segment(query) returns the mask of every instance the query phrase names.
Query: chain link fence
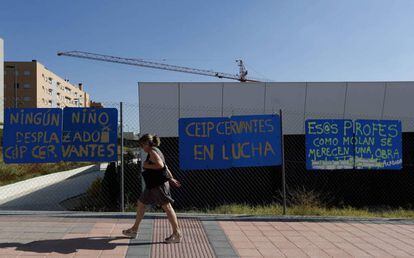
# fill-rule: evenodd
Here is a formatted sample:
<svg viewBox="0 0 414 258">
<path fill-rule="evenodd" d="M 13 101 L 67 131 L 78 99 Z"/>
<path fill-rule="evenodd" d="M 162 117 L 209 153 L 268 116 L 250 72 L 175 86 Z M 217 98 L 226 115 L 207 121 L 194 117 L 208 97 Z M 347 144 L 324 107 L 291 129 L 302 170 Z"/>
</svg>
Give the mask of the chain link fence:
<svg viewBox="0 0 414 258">
<path fill-rule="evenodd" d="M 287 205 L 294 205 L 311 194 L 313 199 L 324 206 L 382 207 L 398 207 L 411 208 L 414 202 L 414 176 L 412 172 L 414 151 L 414 133 L 410 132 L 414 126 L 414 119 L 405 117 L 380 117 L 361 115 L 344 116 L 343 114 L 321 113 L 303 113 L 284 110 L 283 116 L 284 144 L 287 197 Z M 316 170 L 310 171 L 306 170 L 305 119 L 384 119 L 401 120 L 403 125 L 403 170 L 336 170 L 330 171 Z M 168 165 L 175 175 L 183 184 L 183 188 L 173 189 L 173 196 L 177 201 L 175 206 L 183 210 L 190 210 L 195 208 L 201 210 L 228 204 L 244 204 L 255 205 L 276 203 L 282 205 L 282 167 L 261 167 L 237 168 L 214 170 L 181 171 L 179 167 L 178 148 L 179 137 L 164 137 L 160 148 L 165 154 Z M 261 114 L 274 114 L 280 111 L 275 108 L 271 110 L 242 108 L 227 108 L 221 109 L 206 107 L 170 107 L 159 105 L 142 106 L 140 111 L 152 115 L 141 122 L 151 124 L 142 128 L 154 128 L 149 132 L 142 133 L 156 133 L 160 132 L 164 135 L 178 135 L 178 129 L 177 122 L 171 123 L 170 121 L 185 117 L 201 117 Z"/>
<path fill-rule="evenodd" d="M 247 204 L 251 205 L 282 204 L 282 167 L 257 167 L 222 169 L 181 171 L 179 167 L 179 156 L 178 119 L 186 117 L 219 117 L 223 116 L 279 113 L 276 108 L 270 110 L 226 107 L 222 109 L 207 107 L 174 107 L 162 105 L 151 105 L 123 104 L 116 102 L 102 102 L 104 108 L 116 108 L 119 112 L 118 162 L 97 164 L 93 163 L 73 163 L 13 165 L 1 163 L 0 185 L 0 210 L 66 210 L 89 211 L 113 211 L 132 210 L 144 186 L 141 174 L 141 162 L 145 157 L 138 147 L 139 133 L 151 133 L 161 135 L 161 150 L 166 158 L 166 162 L 173 174 L 182 184 L 182 188 L 172 188 L 172 195 L 175 200 L 175 207 L 181 211 L 201 211 L 227 204 Z M 399 207 L 412 208 L 414 201 L 414 132 L 414 118 L 398 117 L 373 117 L 361 115 L 349 117 L 336 114 L 307 114 L 285 110 L 283 116 L 284 143 L 287 201 L 288 205 L 294 204 L 302 194 L 312 193 L 322 204 L 330 206 L 377 207 Z M 403 169 L 398 171 L 370 170 L 356 170 L 310 171 L 306 170 L 305 130 L 304 119 L 397 119 L 403 122 Z M 145 120 L 139 121 L 139 113 L 151 114 Z M 120 148 L 123 137 L 123 149 Z"/>
<path fill-rule="evenodd" d="M 64 201 L 84 193 L 90 188 L 92 182 L 98 178 L 103 177 L 103 166 L 101 172 L 101 164 L 78 162 L 39 163 L 27 164 L 5 164 L 3 155 L 13 156 L 19 154 L 16 150 L 19 146 L 3 150 L 3 140 L 4 113 L 6 108 L 31 108 L 35 106 L 46 106 L 41 100 L 36 100 L 29 97 L 22 96 L 22 91 L 31 91 L 22 84 L 17 97 L 4 98 L 0 100 L 0 105 L 5 108 L 1 111 L 0 144 L 0 210 L 66 210 Z"/>
</svg>

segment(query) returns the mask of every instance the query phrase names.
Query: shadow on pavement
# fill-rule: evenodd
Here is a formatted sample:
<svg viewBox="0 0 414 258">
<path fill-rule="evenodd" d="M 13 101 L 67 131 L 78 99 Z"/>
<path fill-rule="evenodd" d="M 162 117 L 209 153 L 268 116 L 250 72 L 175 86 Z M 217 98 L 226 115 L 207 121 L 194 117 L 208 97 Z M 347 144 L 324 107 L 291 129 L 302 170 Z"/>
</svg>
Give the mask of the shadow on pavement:
<svg viewBox="0 0 414 258">
<path fill-rule="evenodd" d="M 11 248 L 15 247 L 17 251 L 31 252 L 44 253 L 51 253 L 53 252 L 63 254 L 69 254 L 77 252 L 79 250 L 112 250 L 119 246 L 136 246 L 143 245 L 164 244 L 164 242 L 145 242 L 123 243 L 111 243 L 111 241 L 122 239 L 131 239 L 126 237 L 115 237 L 111 238 L 105 237 L 88 237 L 86 238 L 58 239 L 50 240 L 43 240 L 35 241 L 24 244 L 16 242 L 10 243 L 0 243 L 0 248 Z"/>
</svg>

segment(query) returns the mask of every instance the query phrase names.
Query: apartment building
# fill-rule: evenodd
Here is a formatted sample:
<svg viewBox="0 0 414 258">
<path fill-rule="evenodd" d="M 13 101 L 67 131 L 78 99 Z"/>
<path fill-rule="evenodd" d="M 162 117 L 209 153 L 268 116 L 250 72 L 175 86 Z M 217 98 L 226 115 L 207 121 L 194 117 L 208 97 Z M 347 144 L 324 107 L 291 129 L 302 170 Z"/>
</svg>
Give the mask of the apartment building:
<svg viewBox="0 0 414 258">
<path fill-rule="evenodd" d="M 56 108 L 73 107 L 90 107 L 90 95 L 84 91 L 81 83 L 74 85 L 69 82 L 69 80 L 61 78 L 36 60 L 30 62 L 4 62 L 4 107 L 33 108 L 39 108 L 52 107 Z"/>
</svg>

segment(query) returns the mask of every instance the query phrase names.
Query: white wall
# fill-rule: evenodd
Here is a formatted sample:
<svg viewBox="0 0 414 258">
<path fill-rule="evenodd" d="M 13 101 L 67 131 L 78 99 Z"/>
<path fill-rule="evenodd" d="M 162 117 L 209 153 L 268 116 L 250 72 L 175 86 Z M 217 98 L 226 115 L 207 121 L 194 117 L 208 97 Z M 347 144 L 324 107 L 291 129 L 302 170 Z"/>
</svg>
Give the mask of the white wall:
<svg viewBox="0 0 414 258">
<path fill-rule="evenodd" d="M 150 133 L 154 133 L 160 136 L 171 136 L 178 135 L 178 127 L 177 123 L 179 116 L 179 90 L 178 83 L 148 83 L 139 85 L 140 124 L 140 132 Z"/>
<path fill-rule="evenodd" d="M 180 117 L 222 117 L 222 102 L 223 100 L 222 95 L 224 84 L 222 83 L 209 83 L 206 86 L 205 83 L 179 83 L 180 95 Z"/>
<path fill-rule="evenodd" d="M 283 110 L 284 133 L 289 134 L 304 134 L 304 119 L 320 118 L 381 119 L 398 119 L 403 121 L 403 131 L 414 131 L 414 82 L 308 82 L 240 83 L 228 82 L 224 83 L 139 83 L 140 117 L 141 132 L 149 132 L 158 134 L 162 136 L 178 136 L 178 117 L 215 117 L 237 115 L 279 113 L 279 108 Z"/>
<path fill-rule="evenodd" d="M 280 109 L 283 109 L 283 128 L 284 132 L 291 130 L 288 128 L 296 128 L 299 130 L 303 127 L 303 123 L 305 107 L 306 91 L 306 83 L 301 83 L 287 82 L 285 83 L 266 83 L 266 96 L 265 100 L 266 104 L 266 113 L 269 114 L 274 113 L 278 113 Z"/>
<path fill-rule="evenodd" d="M 0 123 L 3 123 L 4 121 L 4 44 L 3 39 L 0 38 Z"/>
<path fill-rule="evenodd" d="M 224 86 L 223 96 L 224 100 L 223 103 L 224 115 L 227 116 L 238 115 L 259 114 L 263 114 L 265 111 L 265 104 L 264 100 L 265 94 L 265 86 L 262 82 L 261 84 L 255 83 L 234 83 L 225 83 Z"/>
<path fill-rule="evenodd" d="M 346 83 L 322 82 L 318 83 L 314 83 L 307 83 L 306 112 L 306 119 L 311 118 L 315 119 L 324 118 L 330 119 L 337 118 L 343 118 L 346 92 Z"/>
<path fill-rule="evenodd" d="M 363 118 L 370 119 L 375 119 L 382 118 L 384 99 L 385 85 L 387 84 L 384 82 L 356 82 L 354 83 L 348 83 L 348 86 L 345 112 L 346 118 L 355 119 L 359 119 Z M 393 91 L 394 90 L 390 86 L 390 90 Z"/>
</svg>

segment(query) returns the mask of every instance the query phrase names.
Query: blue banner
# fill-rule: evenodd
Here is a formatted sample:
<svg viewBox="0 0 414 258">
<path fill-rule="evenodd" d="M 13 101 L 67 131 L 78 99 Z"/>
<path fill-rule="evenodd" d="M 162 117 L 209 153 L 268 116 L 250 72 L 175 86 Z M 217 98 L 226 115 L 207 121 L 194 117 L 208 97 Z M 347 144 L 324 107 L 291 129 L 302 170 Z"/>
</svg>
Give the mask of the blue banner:
<svg viewBox="0 0 414 258">
<path fill-rule="evenodd" d="M 306 135 L 306 166 L 308 170 L 324 170 L 347 169 L 353 169 L 354 165 L 354 155 L 353 132 L 353 120 L 325 119 L 321 119 L 319 120 L 307 120 L 305 125 Z"/>
<path fill-rule="evenodd" d="M 58 162 L 62 159 L 61 144 L 62 120 L 62 110 L 57 108 L 56 109 L 48 108 L 28 108 L 26 109 L 6 109 L 5 114 L 3 138 L 3 158 L 5 163 L 35 163 Z"/>
<path fill-rule="evenodd" d="M 280 117 L 275 115 L 252 115 L 250 116 L 235 116 L 231 117 L 231 121 L 233 129 L 231 136 L 232 141 L 231 148 L 227 150 L 226 156 L 232 156 L 232 167 L 244 167 L 267 166 L 282 165 L 281 154 L 281 142 L 280 121 Z"/>
<path fill-rule="evenodd" d="M 220 169 L 234 167 L 270 166 L 281 164 L 281 148 L 280 143 L 281 137 L 279 116 L 271 115 L 257 115 L 253 116 L 237 116 L 230 118 L 183 118 L 179 120 L 179 146 L 180 168 L 184 170 L 195 169 Z"/>
<path fill-rule="evenodd" d="M 206 169 L 231 168 L 231 161 L 227 156 L 226 158 L 224 150 L 230 146 L 231 142 L 230 133 L 231 135 L 231 128 L 230 119 L 226 118 L 181 118 L 179 121 L 179 154 L 180 168 L 184 170 L 191 169 Z"/>
<path fill-rule="evenodd" d="M 400 170 L 402 167 L 402 139 L 401 132 L 402 130 L 401 121 L 393 120 L 355 120 L 355 168 L 360 169 L 379 169 Z"/>
<path fill-rule="evenodd" d="M 85 161 L 101 162 L 108 161 L 117 161 L 117 134 L 118 112 L 116 108 L 65 108 L 63 112 L 63 119 L 62 152 L 63 160 L 68 161 L 76 161 L 80 162 Z"/>
</svg>

